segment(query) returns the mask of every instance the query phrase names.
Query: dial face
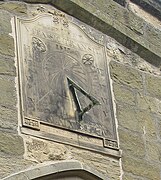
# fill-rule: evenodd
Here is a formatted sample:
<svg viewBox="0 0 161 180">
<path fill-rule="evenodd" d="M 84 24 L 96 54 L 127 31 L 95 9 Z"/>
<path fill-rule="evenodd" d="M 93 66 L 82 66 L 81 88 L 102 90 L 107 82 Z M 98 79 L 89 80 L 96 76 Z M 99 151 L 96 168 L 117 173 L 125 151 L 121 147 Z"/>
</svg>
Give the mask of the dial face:
<svg viewBox="0 0 161 180">
<path fill-rule="evenodd" d="M 22 71 L 23 77 L 23 84 L 22 89 L 24 97 L 23 102 L 24 116 L 32 119 L 36 119 L 44 124 L 48 124 L 70 130 L 106 138 L 114 138 L 115 134 L 113 126 L 113 115 L 109 85 L 109 79 L 107 70 L 105 50 L 104 47 L 93 41 L 75 24 L 68 24 L 68 26 L 62 26 L 57 23 L 57 32 L 55 26 L 47 25 L 50 27 L 44 29 L 42 24 L 40 27 L 40 21 L 34 28 L 28 27 L 26 33 L 30 32 L 30 38 L 25 40 L 23 46 L 24 55 L 23 64 L 24 70 Z"/>
<path fill-rule="evenodd" d="M 76 119 L 77 108 L 78 108 L 74 98 L 71 91 L 70 90 L 70 85 L 68 81 L 68 79 L 70 79 L 77 84 L 78 84 L 78 86 L 87 91 L 90 92 L 91 87 L 90 80 L 90 76 L 88 76 L 88 74 L 85 70 L 82 63 L 79 62 L 79 55 L 75 56 L 71 53 L 68 52 L 54 51 L 53 54 L 49 54 L 43 61 L 42 66 L 42 73 L 46 82 L 46 84 L 48 88 L 48 90 L 44 96 L 46 100 L 46 96 L 50 95 L 55 98 L 54 99 L 52 103 L 48 103 L 48 104 L 52 104 L 56 105 L 52 108 L 52 112 L 50 115 L 50 119 L 46 119 L 52 122 L 53 116 L 57 116 L 59 118 L 67 119 L 69 120 Z M 77 91 L 75 94 L 78 98 L 80 103 L 84 106 L 88 103 L 86 99 L 84 93 L 83 95 L 77 87 Z M 47 104 L 45 105 L 47 108 Z M 43 100 L 43 98 L 40 99 Z M 62 111 L 59 110 L 62 109 Z M 41 103 L 44 104 L 46 103 Z"/>
<path fill-rule="evenodd" d="M 44 77 L 46 80 L 50 89 L 52 90 L 52 93 L 64 98 L 69 99 L 69 97 L 67 93 L 68 89 L 67 84 L 67 77 L 71 78 L 72 79 L 77 82 L 80 86 L 88 89 L 89 90 L 90 85 L 88 85 L 89 79 L 87 73 L 80 62 L 74 57 L 69 54 L 69 53 L 57 51 L 54 51 L 52 55 L 51 53 L 47 58 L 44 59 L 43 66 L 43 71 Z"/>
</svg>

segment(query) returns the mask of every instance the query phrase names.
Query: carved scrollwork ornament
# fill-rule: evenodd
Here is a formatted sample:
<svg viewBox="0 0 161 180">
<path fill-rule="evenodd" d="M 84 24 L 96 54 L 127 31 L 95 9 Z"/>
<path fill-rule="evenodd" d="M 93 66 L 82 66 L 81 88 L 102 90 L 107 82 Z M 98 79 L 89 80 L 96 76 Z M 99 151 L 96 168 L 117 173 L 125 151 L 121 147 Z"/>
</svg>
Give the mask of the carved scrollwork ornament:
<svg viewBox="0 0 161 180">
<path fill-rule="evenodd" d="M 40 51 L 41 52 L 45 52 L 47 48 L 46 47 L 42 40 L 38 39 L 40 38 L 34 37 L 32 38 L 32 42 L 33 48 L 34 48 Z"/>
<path fill-rule="evenodd" d="M 54 10 L 49 10 L 42 6 L 41 6 L 37 8 L 37 12 L 40 13 L 48 13 L 52 15 L 53 17 L 53 22 L 57 24 L 61 23 L 63 26 L 67 28 L 69 25 L 69 23 L 65 16 L 65 14 L 61 12 Z"/>
</svg>

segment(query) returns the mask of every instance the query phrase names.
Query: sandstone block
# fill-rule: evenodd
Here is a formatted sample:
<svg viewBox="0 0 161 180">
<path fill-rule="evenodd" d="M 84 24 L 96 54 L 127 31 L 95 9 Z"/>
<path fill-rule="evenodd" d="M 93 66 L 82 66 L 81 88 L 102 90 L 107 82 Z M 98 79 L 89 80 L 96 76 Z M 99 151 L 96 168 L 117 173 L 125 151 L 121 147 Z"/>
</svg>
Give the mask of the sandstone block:
<svg viewBox="0 0 161 180">
<path fill-rule="evenodd" d="M 149 116 L 145 115 L 145 117 L 143 114 L 144 122 L 143 127 L 145 136 L 147 140 L 157 140 L 157 134 L 156 119 L 154 117 L 150 116 L 148 117 L 150 118 L 145 118 Z M 142 113 L 144 114 L 145 113 L 146 115 L 146 112 Z"/>
<path fill-rule="evenodd" d="M 11 33 L 12 29 L 11 30 L 11 25 L 10 21 L 11 19 L 11 15 L 7 12 L 2 9 L 1 8 L 1 2 L 0 4 L 0 34 L 7 34 Z"/>
<path fill-rule="evenodd" d="M 16 96 L 15 87 L 15 83 L 13 78 L 3 77 L 5 76 L 0 76 L 0 90 L 1 94 L 0 99 L 0 105 L 2 105 L 6 107 L 8 107 L 12 109 L 15 109 L 16 103 Z"/>
<path fill-rule="evenodd" d="M 123 86 L 119 85 L 121 84 L 113 83 L 113 88 L 116 101 L 126 103 L 131 105 L 135 105 L 135 96 L 134 92 L 128 89 Z"/>
<path fill-rule="evenodd" d="M 132 107 L 126 106 L 117 106 L 117 110 L 116 108 L 117 113 L 117 117 L 119 126 L 123 127 L 127 129 L 141 133 L 143 132 L 143 126 L 142 128 L 143 120 L 141 116 L 140 118 L 138 114 L 137 116 L 137 110 Z"/>
<path fill-rule="evenodd" d="M 125 172 L 123 175 L 122 179 L 125 180 L 145 180 L 141 177 L 135 176 L 131 174 L 129 174 Z"/>
<path fill-rule="evenodd" d="M 26 15 L 27 11 L 27 7 L 26 3 L 16 2 L 4 2 L 6 3 L 1 2 L 0 5 L 0 9 L 1 9 L 14 13 L 23 13 L 24 14 L 25 13 Z"/>
<path fill-rule="evenodd" d="M 142 111 L 132 108 L 134 107 L 122 106 L 117 106 L 117 116 L 118 122 L 120 126 L 132 131 L 138 132 L 145 135 L 147 139 L 151 139 L 155 140 L 157 139 L 156 130 L 156 124 L 155 120 L 152 116 L 148 111 Z"/>
<path fill-rule="evenodd" d="M 25 2 L 32 3 L 50 3 L 52 1 L 50 0 L 24 0 Z"/>
<path fill-rule="evenodd" d="M 119 63 L 113 61 L 112 60 L 110 64 L 111 76 L 114 81 L 123 85 L 125 85 L 131 88 L 136 89 L 142 90 L 143 88 L 142 75 L 140 71 L 139 73 L 139 71 L 132 68 L 128 66 L 123 65 Z"/>
<path fill-rule="evenodd" d="M 159 35 L 160 33 L 160 29 L 158 28 L 153 27 L 149 24 L 146 25 L 148 26 L 146 26 L 144 35 L 147 41 L 153 44 L 155 44 L 155 42 L 158 42 L 158 46 L 161 46 L 161 36 Z"/>
<path fill-rule="evenodd" d="M 147 89 L 147 91 L 150 95 L 159 99 L 161 99 L 161 78 L 156 76 L 148 75 L 146 75 L 145 78 L 146 85 Z"/>
<path fill-rule="evenodd" d="M 23 141 L 21 137 L 15 134 L 4 132 L 0 131 L 0 153 L 2 153 L 6 155 L 18 156 L 23 155 L 24 151 Z"/>
<path fill-rule="evenodd" d="M 5 107 L 1 106 L 0 107 L 0 128 L 9 129 L 16 131 L 17 131 L 18 123 L 18 119 L 17 115 L 19 113 L 15 110 L 9 109 Z"/>
<path fill-rule="evenodd" d="M 161 101 L 158 101 L 158 113 L 161 114 Z"/>
<path fill-rule="evenodd" d="M 140 93 L 138 93 L 137 96 L 137 104 L 139 109 L 144 110 L 149 110 L 149 111 L 157 113 L 158 111 L 158 105 L 159 103 L 157 99 L 155 98 L 149 97 L 151 96 L 145 96 Z"/>
<path fill-rule="evenodd" d="M 146 144 L 146 149 L 148 150 L 146 150 L 148 158 L 150 161 L 157 161 L 158 163 L 161 162 L 161 145 L 159 143 L 155 142 L 151 142 L 147 141 Z"/>
<path fill-rule="evenodd" d="M 123 170 L 126 172 L 131 173 L 137 176 L 140 176 L 146 178 L 150 180 L 159 180 L 160 178 L 160 169 L 158 164 L 152 164 L 149 162 L 145 160 L 141 159 L 134 159 L 129 157 L 125 157 L 122 159 L 123 165 Z"/>
<path fill-rule="evenodd" d="M 5 75 L 15 76 L 16 74 L 16 69 L 14 65 L 15 62 L 14 62 L 13 58 L 9 57 L 0 56 L 0 74 Z"/>
<path fill-rule="evenodd" d="M 13 56 L 14 56 L 14 43 L 13 39 L 10 35 L 2 34 L 0 36 L 0 53 L 4 55 Z"/>
<path fill-rule="evenodd" d="M 161 120 L 159 120 L 158 119 L 157 124 L 158 129 L 157 130 L 159 138 L 161 139 Z"/>
<path fill-rule="evenodd" d="M 12 174 L 15 173 L 16 173 L 29 167 L 31 167 L 31 165 L 37 164 L 36 163 L 25 159 L 24 160 L 22 156 L 17 157 L 17 156 L 12 157 L 10 156 L 11 157 L 5 156 L 0 156 L 0 170 L 1 168 L 0 175 L 0 179 L 2 179 L 2 178 Z M 23 177 L 22 175 L 22 180 L 24 180 Z"/>
<path fill-rule="evenodd" d="M 70 150 L 72 159 L 75 159 L 86 164 L 87 165 L 96 169 L 102 173 L 105 174 L 107 174 L 110 180 L 114 180 L 119 179 L 120 173 L 119 160 L 117 159 L 112 159 L 109 157 L 104 155 L 98 154 L 100 153 L 91 152 L 86 150 L 70 147 L 69 146 Z"/>
<path fill-rule="evenodd" d="M 127 155 L 135 157 L 139 157 L 141 158 L 145 157 L 145 147 L 143 138 L 141 134 L 132 133 L 131 131 L 130 131 L 119 129 L 120 148 L 123 150 L 123 155 Z"/>
<path fill-rule="evenodd" d="M 44 141 L 39 139 L 35 139 L 31 138 L 33 139 L 27 139 L 25 140 L 26 152 L 27 156 L 34 161 L 40 162 L 49 161 L 63 160 L 67 159 L 68 153 L 69 153 L 64 145 L 57 143 L 53 143 L 55 142 L 49 143 L 48 141 Z"/>
</svg>

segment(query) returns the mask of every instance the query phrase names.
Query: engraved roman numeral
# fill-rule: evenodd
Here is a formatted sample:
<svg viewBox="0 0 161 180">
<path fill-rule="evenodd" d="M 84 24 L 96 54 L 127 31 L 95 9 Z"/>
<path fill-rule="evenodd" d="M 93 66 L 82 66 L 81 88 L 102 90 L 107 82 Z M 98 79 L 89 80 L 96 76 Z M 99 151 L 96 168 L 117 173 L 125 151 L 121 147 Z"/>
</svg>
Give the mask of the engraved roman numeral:
<svg viewBox="0 0 161 180">
<path fill-rule="evenodd" d="M 76 111 L 77 117 L 79 121 L 82 121 L 83 119 L 83 115 L 96 105 L 100 105 L 99 101 L 94 97 L 92 96 L 84 90 L 82 89 L 84 88 L 82 88 L 69 78 L 67 76 L 67 80 L 68 82 L 69 88 L 72 94 L 76 107 L 77 110 Z M 87 107 L 83 108 L 82 108 L 76 92 L 76 90 L 80 92 L 90 100 L 91 102 Z"/>
</svg>

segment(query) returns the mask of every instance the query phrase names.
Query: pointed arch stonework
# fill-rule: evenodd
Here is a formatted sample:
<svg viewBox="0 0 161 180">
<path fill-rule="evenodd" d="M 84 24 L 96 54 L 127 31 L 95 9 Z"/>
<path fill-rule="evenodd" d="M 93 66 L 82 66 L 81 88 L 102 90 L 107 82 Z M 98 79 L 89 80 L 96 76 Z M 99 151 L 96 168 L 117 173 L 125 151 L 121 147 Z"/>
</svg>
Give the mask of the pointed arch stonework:
<svg viewBox="0 0 161 180">
<path fill-rule="evenodd" d="M 74 161 L 61 161 L 48 164 L 39 165 L 34 167 L 20 172 L 9 176 L 1 180 L 3 180 L 47 180 L 91 180 L 108 180 L 108 177 L 105 177 L 104 175 L 97 171 L 85 165 L 78 161 L 72 160 Z"/>
</svg>

